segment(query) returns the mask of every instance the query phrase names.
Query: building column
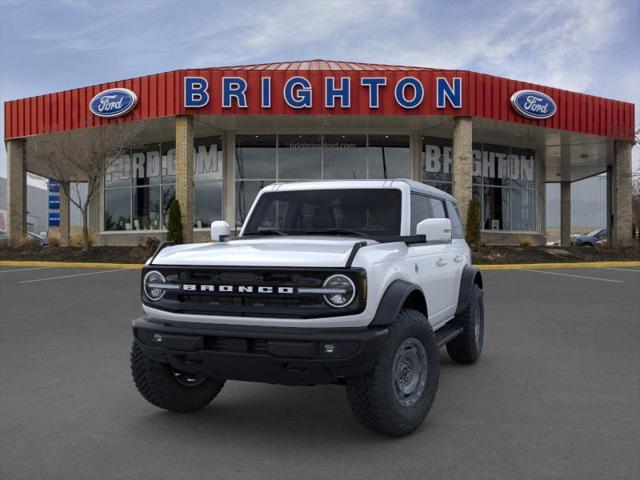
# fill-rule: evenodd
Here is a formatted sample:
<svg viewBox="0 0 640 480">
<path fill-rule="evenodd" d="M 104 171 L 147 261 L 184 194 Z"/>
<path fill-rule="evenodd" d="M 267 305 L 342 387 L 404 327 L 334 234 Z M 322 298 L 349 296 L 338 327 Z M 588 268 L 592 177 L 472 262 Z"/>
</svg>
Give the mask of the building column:
<svg viewBox="0 0 640 480">
<path fill-rule="evenodd" d="M 411 179 L 420 182 L 422 181 L 422 137 L 420 133 L 415 133 L 410 135 L 411 168 Z"/>
<path fill-rule="evenodd" d="M 223 210 L 222 215 L 224 220 L 230 225 L 232 232 L 236 228 L 235 221 L 235 168 L 235 134 L 226 132 L 223 136 L 223 184 L 222 188 L 223 202 Z"/>
<path fill-rule="evenodd" d="M 461 217 L 462 223 L 466 225 L 468 205 L 472 197 L 472 180 L 473 168 L 472 145 L 472 121 L 471 117 L 455 117 L 453 129 L 453 150 L 452 154 L 453 174 L 453 185 L 452 194 L 456 198 Z"/>
<path fill-rule="evenodd" d="M 59 231 L 59 242 L 61 247 L 68 247 L 70 244 L 70 204 L 68 192 L 70 187 L 69 182 L 66 183 L 60 182 L 60 204 L 59 208 L 60 212 Z"/>
<path fill-rule="evenodd" d="M 193 116 L 176 116 L 175 133 L 176 163 L 176 198 L 179 202 L 182 216 L 183 238 L 184 243 L 193 243 L 193 219 L 194 215 L 193 202 L 193 176 L 194 154 L 194 137 Z"/>
<path fill-rule="evenodd" d="M 7 153 L 7 217 L 9 240 L 10 245 L 17 245 L 21 243 L 27 234 L 26 219 L 27 186 L 26 182 L 25 153 L 26 145 L 24 139 L 6 141 Z"/>
<path fill-rule="evenodd" d="M 571 224 L 571 181 L 564 181 L 559 185 L 561 186 L 560 193 L 560 242 L 562 246 L 570 246 Z"/>
<path fill-rule="evenodd" d="M 631 153 L 632 149 L 632 142 L 616 141 L 614 146 L 615 152 L 615 162 L 612 170 L 611 188 L 612 186 L 612 227 L 609 233 L 611 245 L 618 247 L 626 247 L 632 244 L 632 157 Z"/>
</svg>

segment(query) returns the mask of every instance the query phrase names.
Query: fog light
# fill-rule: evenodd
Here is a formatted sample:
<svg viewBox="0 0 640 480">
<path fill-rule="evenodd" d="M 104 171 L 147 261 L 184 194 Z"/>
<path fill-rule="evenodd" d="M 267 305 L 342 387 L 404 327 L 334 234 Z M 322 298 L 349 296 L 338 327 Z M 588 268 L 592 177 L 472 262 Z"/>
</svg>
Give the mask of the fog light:
<svg viewBox="0 0 640 480">
<path fill-rule="evenodd" d="M 159 333 L 154 333 L 152 337 L 152 341 L 155 343 L 162 343 L 163 339 L 163 336 Z"/>
<path fill-rule="evenodd" d="M 323 344 L 323 353 L 328 354 L 332 354 L 336 352 L 336 346 L 335 344 L 327 343 L 328 344 Z"/>
</svg>

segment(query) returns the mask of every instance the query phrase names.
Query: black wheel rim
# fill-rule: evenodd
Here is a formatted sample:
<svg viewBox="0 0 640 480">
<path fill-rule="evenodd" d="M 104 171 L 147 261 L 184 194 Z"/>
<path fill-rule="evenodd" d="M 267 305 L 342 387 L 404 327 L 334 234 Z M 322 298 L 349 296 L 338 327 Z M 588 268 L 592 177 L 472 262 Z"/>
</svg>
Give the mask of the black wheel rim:
<svg viewBox="0 0 640 480">
<path fill-rule="evenodd" d="M 176 370 L 173 370 L 173 375 L 177 382 L 182 385 L 188 387 L 195 387 L 200 385 L 204 383 L 207 379 L 207 377 L 196 375 L 180 372 Z"/>
<path fill-rule="evenodd" d="M 428 370 L 427 355 L 424 346 L 420 340 L 414 337 L 410 337 L 403 341 L 397 351 L 393 361 L 392 378 L 394 395 L 400 404 L 406 407 L 414 405 L 421 397 L 425 389 L 427 380 Z"/>
</svg>

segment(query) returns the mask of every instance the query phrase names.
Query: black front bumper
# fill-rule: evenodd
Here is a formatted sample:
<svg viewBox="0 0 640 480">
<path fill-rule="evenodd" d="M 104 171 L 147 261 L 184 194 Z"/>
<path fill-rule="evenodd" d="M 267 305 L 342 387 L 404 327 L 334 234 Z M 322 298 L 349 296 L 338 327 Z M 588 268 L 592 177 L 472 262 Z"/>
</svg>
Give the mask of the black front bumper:
<svg viewBox="0 0 640 480">
<path fill-rule="evenodd" d="M 170 363 L 178 371 L 223 379 L 252 381 L 291 385 L 306 385 L 336 383 L 347 377 L 361 375 L 369 371 L 376 361 L 388 334 L 387 328 L 335 329 L 281 328 L 167 324 L 140 318 L 133 321 L 134 338 L 144 355 L 154 360 Z M 333 349 L 326 347 L 333 344 Z"/>
</svg>

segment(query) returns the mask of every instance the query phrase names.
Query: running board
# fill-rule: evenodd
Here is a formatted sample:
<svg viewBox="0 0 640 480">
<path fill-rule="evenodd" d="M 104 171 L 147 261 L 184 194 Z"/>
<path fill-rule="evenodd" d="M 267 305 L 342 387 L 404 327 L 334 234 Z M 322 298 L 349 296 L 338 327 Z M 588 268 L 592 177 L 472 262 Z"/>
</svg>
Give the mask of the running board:
<svg viewBox="0 0 640 480">
<path fill-rule="evenodd" d="M 447 343 L 455 338 L 463 332 L 463 328 L 458 326 L 452 325 L 452 322 L 451 322 L 440 328 L 435 332 L 437 341 L 438 347 L 441 347 Z"/>
</svg>

